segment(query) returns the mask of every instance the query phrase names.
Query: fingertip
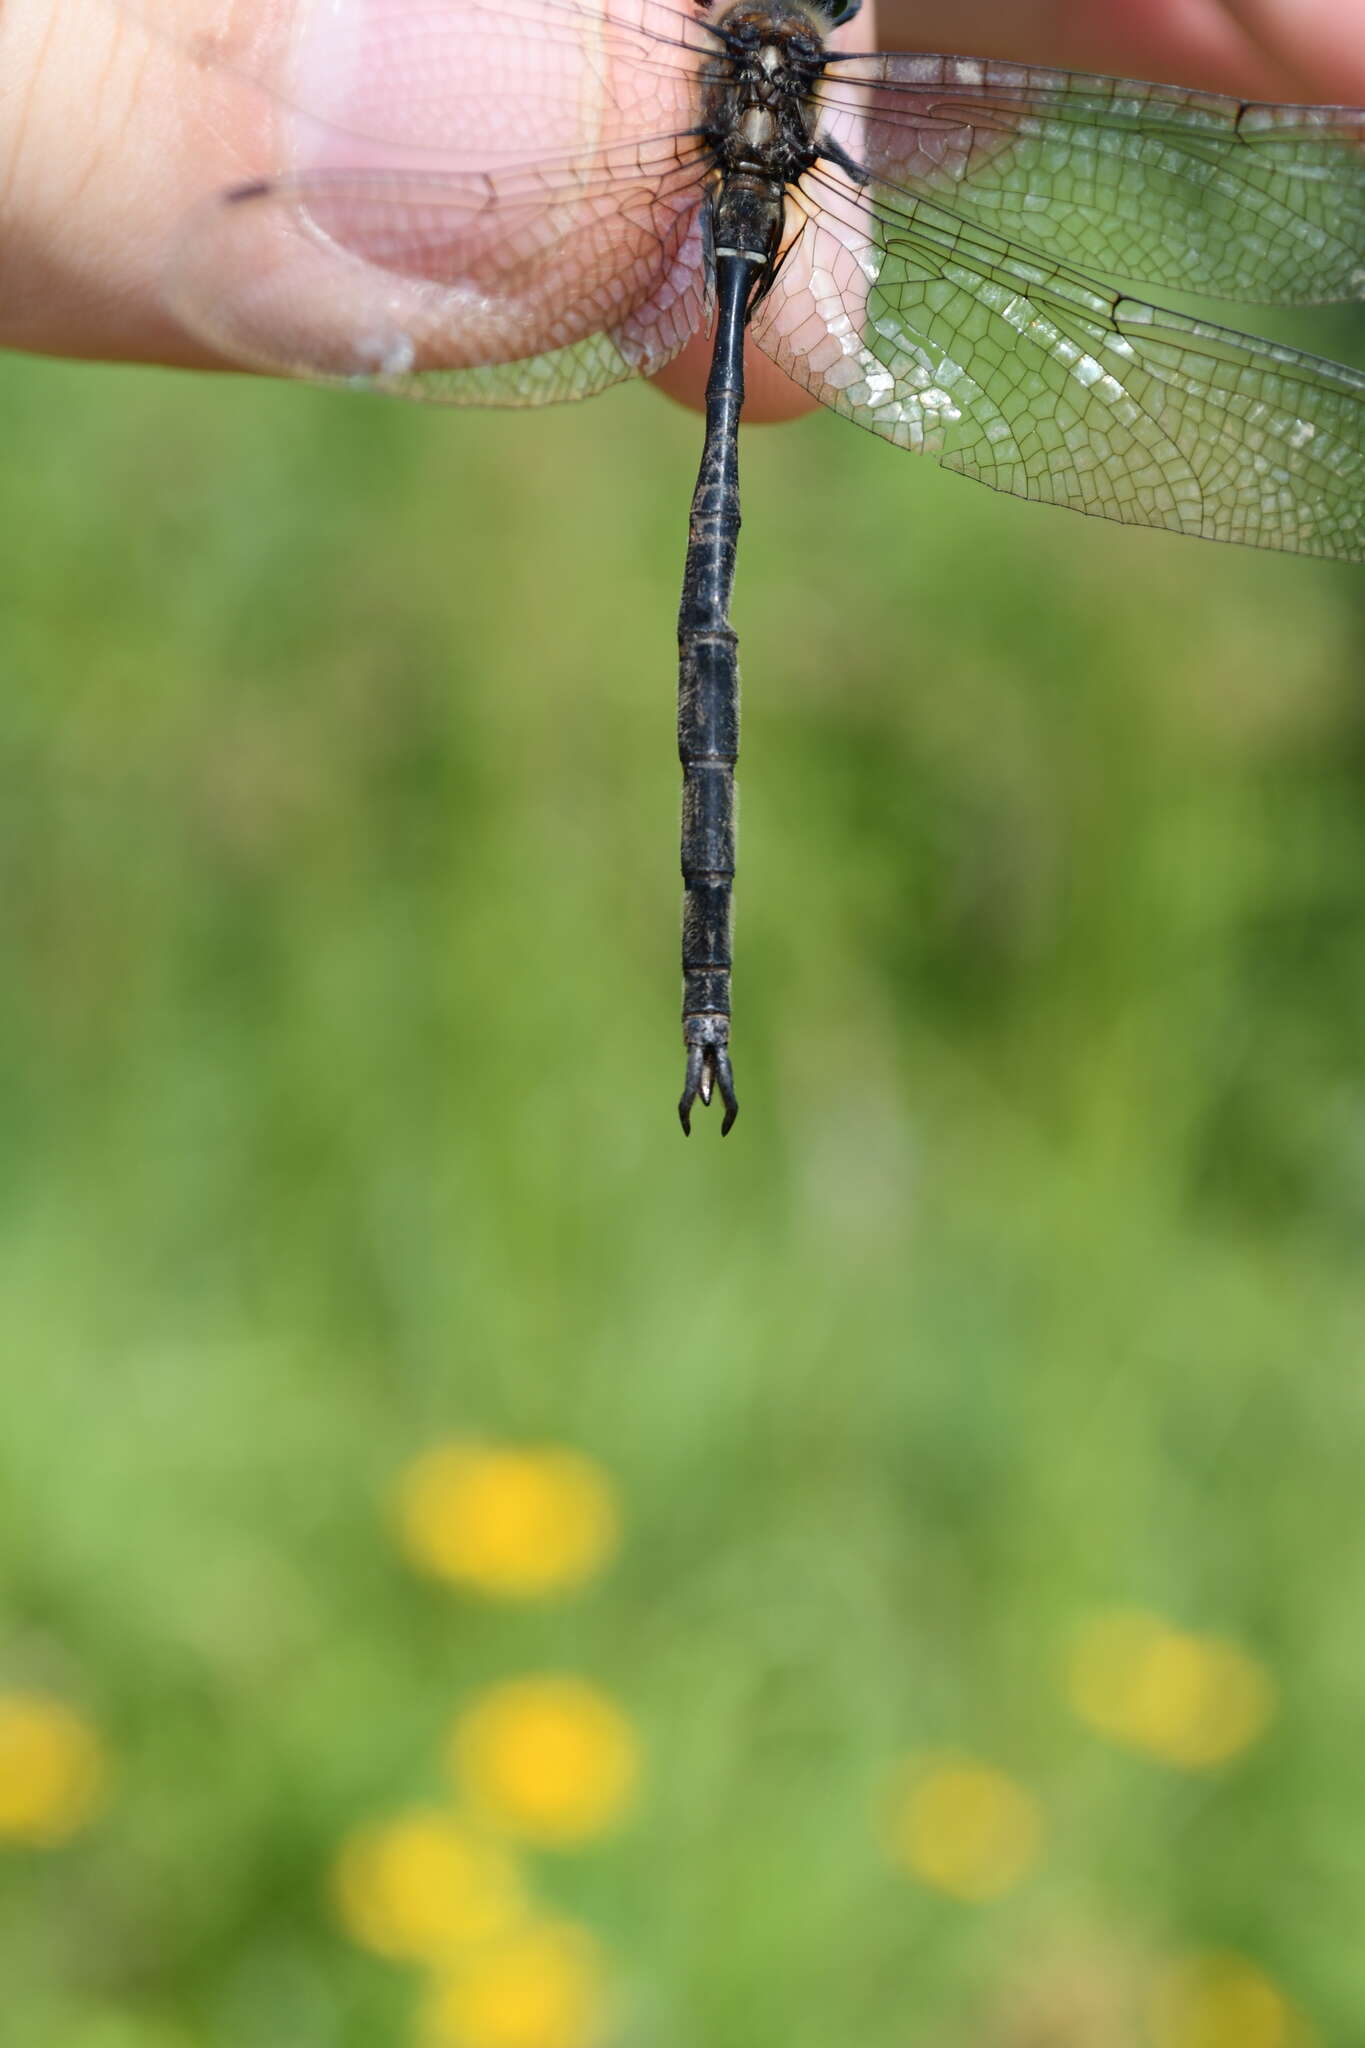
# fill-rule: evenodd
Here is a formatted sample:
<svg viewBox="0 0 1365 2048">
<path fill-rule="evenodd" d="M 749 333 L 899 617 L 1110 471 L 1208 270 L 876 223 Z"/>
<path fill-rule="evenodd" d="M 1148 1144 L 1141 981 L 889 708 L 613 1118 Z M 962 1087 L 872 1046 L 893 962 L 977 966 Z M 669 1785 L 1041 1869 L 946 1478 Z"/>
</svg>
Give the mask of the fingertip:
<svg viewBox="0 0 1365 2048">
<path fill-rule="evenodd" d="M 745 398 L 743 416 L 745 424 L 778 423 L 798 418 L 815 409 L 816 401 L 790 378 L 749 339 L 745 349 Z M 706 329 L 693 335 L 680 354 L 650 380 L 671 399 L 698 413 L 705 408 L 705 391 L 711 363 L 712 337 Z"/>
</svg>

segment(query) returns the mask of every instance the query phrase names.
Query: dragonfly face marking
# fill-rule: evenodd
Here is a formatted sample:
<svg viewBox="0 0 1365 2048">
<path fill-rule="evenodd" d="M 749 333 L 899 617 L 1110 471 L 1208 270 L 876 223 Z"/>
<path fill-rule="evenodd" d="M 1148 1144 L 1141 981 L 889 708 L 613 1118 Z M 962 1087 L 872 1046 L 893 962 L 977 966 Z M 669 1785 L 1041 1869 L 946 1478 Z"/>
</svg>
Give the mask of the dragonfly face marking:
<svg viewBox="0 0 1365 2048">
<path fill-rule="evenodd" d="M 1163 293 L 1288 306 L 1365 297 L 1365 111 L 1245 104 L 1215 94 L 973 58 L 847 52 L 830 34 L 857 10 L 821 0 L 327 0 L 325 62 L 302 61 L 282 7 L 240 0 L 113 0 L 186 51 L 244 77 L 328 142 L 322 153 L 207 204 L 185 225 L 168 265 L 168 299 L 182 321 L 228 357 L 269 370 L 441 403 L 534 405 L 586 395 L 662 367 L 700 330 L 714 333 L 705 447 L 692 509 L 679 629 L 678 739 L 684 774 L 684 1129 L 694 1103 L 721 1094 L 730 1128 L 736 1108 L 729 1053 L 737 665 L 728 609 L 739 516 L 737 456 L 745 335 L 832 411 L 994 488 L 1132 525 L 1365 562 L 1365 374 L 1161 305 Z"/>
</svg>

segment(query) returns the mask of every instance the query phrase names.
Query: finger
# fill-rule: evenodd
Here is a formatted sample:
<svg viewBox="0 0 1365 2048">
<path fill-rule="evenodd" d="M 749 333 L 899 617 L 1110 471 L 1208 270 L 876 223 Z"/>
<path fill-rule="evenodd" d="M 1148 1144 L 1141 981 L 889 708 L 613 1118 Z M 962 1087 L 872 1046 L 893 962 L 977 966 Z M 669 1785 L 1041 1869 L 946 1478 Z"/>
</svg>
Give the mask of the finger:
<svg viewBox="0 0 1365 2048">
<path fill-rule="evenodd" d="M 0 9 L 0 55 L 5 161 L 3 288 L 0 292 L 0 341 L 10 347 L 61 355 L 204 365 L 213 359 L 178 328 L 161 301 L 160 274 L 165 248 L 178 220 L 203 191 L 238 182 L 261 165 L 268 125 L 265 103 L 247 98 L 212 66 L 196 66 L 168 42 L 148 34 L 109 0 L 8 0 Z"/>
<path fill-rule="evenodd" d="M 1261 48 L 1224 0 L 1125 0 L 1123 5 L 1095 7 L 1090 0 L 960 0 L 949 8 L 943 0 L 883 0 L 883 25 L 891 48 L 994 57 L 1107 74 L 1199 86 L 1251 98 L 1286 99 L 1299 89 L 1292 72 Z M 1337 14 L 1345 12 L 1345 0 L 1335 0 Z M 1334 0 L 1316 0 L 1325 13 Z"/>
<path fill-rule="evenodd" d="M 750 341 L 745 342 L 745 419 L 747 423 L 772 423 L 794 419 L 817 409 L 817 402 Z M 695 334 L 680 354 L 652 380 L 659 389 L 693 410 L 703 410 L 711 359 L 711 337 L 705 333 Z M 869 51 L 878 47 L 878 0 L 865 0 L 859 15 L 828 38 L 832 48 Z"/>
<path fill-rule="evenodd" d="M 1301 81 L 1295 92 L 1325 103 L 1356 105 L 1365 100 L 1365 12 L 1348 0 L 1295 0 L 1291 6 L 1284 0 L 1226 0 L 1228 11 L 1274 67 Z"/>
<path fill-rule="evenodd" d="M 292 110 L 285 125 L 294 217 L 260 208 L 258 257 L 249 225 L 233 250 L 241 335 L 251 334 L 250 360 L 337 374 L 336 365 L 371 359 L 380 332 L 386 360 L 408 359 L 417 374 L 530 360 L 606 335 L 633 361 L 659 359 L 679 332 L 673 308 L 702 273 L 694 184 L 680 190 L 679 156 L 695 155 L 695 71 L 705 44 L 688 16 L 655 0 L 503 0 L 421 7 L 406 0 L 312 0 L 291 46 L 283 104 Z M 187 314 L 219 327 L 200 267 L 192 290 L 179 299 Z M 363 260 L 360 266 L 336 260 L 338 248 Z"/>
<path fill-rule="evenodd" d="M 553 205 L 537 210 L 524 175 L 516 177 L 517 221 L 501 241 L 511 260 L 534 243 L 539 290 L 504 293 L 514 317 L 520 304 L 551 305 L 555 263 L 564 270 L 564 301 L 584 307 L 596 289 L 607 314 L 625 298 L 646 323 L 663 241 L 633 144 L 656 137 L 666 162 L 668 138 L 693 124 L 696 57 L 686 16 L 657 0 L 497 0 L 497 4 L 418 6 L 414 0 L 7 0 L 0 8 L 0 51 L 11 127 L 0 339 L 16 347 L 203 366 L 220 361 L 214 348 L 168 315 L 161 282 L 169 254 L 196 202 L 283 170 L 445 168 L 483 173 L 559 158 Z M 460 291 L 500 293 L 507 280 L 489 255 L 494 223 L 464 202 L 446 215 L 469 230 L 433 252 L 427 283 L 448 286 L 452 323 Z M 614 177 L 584 198 L 573 160 L 617 146 L 636 180 L 631 208 Z M 539 352 L 547 338 L 529 324 L 512 351 Z M 666 279 L 675 303 L 686 297 L 685 278 Z M 494 178 L 487 187 L 496 213 L 505 188 Z M 251 275 L 251 250 L 241 248 L 241 277 Z M 472 278 L 464 270 L 468 240 L 475 242 Z M 280 249 L 261 252 L 279 274 Z M 334 210 L 328 232 L 347 226 Z M 666 40 L 681 19 L 687 35 Z"/>
<path fill-rule="evenodd" d="M 291 167 L 400 168 L 409 161 L 423 169 L 494 173 L 504 164 L 562 161 L 685 130 L 693 122 L 693 72 L 706 39 L 669 0 L 450 0 L 445 6 L 418 5 L 415 0 L 295 0 L 296 30 L 282 49 L 276 86 L 282 98 L 314 118 L 296 118 L 289 134 Z M 155 0 L 182 13 L 187 0 Z"/>
</svg>

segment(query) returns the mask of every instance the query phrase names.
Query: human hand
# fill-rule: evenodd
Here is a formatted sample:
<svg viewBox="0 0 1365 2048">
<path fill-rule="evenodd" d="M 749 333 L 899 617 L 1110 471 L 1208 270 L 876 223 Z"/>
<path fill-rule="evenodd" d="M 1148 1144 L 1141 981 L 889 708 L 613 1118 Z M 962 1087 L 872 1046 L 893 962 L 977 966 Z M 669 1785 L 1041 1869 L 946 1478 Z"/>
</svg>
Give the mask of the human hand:
<svg viewBox="0 0 1365 2048">
<path fill-rule="evenodd" d="M 0 76 L 5 82 L 1 161 L 7 166 L 0 226 L 0 343 L 54 354 L 222 367 L 210 350 L 183 330 L 165 308 L 160 285 L 164 254 L 177 226 L 196 201 L 279 162 L 279 106 L 195 42 L 147 32 L 140 12 L 184 27 L 200 0 L 8 0 L 0 12 Z M 1341 0 L 1124 0 L 1124 7 L 1096 10 L 1036 0 L 881 0 L 881 35 L 887 48 L 934 47 L 1201 84 L 1262 98 L 1365 101 L 1365 14 Z M 296 15 L 290 0 L 215 0 L 198 15 L 234 49 L 261 49 Z M 751 366 L 749 418 L 792 416 L 812 402 L 758 353 Z M 708 353 L 701 337 L 657 380 L 690 403 L 699 402 Z M 876 48 L 879 33 L 869 4 L 837 37 L 843 48 Z M 402 0 L 367 0 L 398 13 Z"/>
</svg>

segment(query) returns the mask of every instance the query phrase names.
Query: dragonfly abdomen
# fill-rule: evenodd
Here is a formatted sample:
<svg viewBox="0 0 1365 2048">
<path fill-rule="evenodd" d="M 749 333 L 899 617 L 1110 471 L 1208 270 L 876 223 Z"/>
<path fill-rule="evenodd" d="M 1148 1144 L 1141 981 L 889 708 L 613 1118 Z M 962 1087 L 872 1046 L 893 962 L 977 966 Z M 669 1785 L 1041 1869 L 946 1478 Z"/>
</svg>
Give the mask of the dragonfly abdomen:
<svg viewBox="0 0 1365 2048">
<path fill-rule="evenodd" d="M 739 734 L 739 681 L 737 639 L 728 619 L 740 518 L 737 433 L 743 400 L 743 345 L 748 306 L 767 263 L 762 252 L 726 247 L 721 234 L 725 193 L 717 204 L 717 331 L 707 394 L 705 443 L 691 512 L 679 623 L 678 740 L 683 772 L 681 859 L 684 887 L 683 938 L 683 1034 L 687 1052 L 686 1080 L 678 1111 L 686 1133 L 694 1100 L 708 1102 L 717 1087 L 727 1108 L 722 1131 L 729 1131 L 737 1112 L 728 1052 L 730 1021 L 731 896 L 735 862 L 735 771 Z M 743 217 L 724 226 L 745 233 Z"/>
</svg>

